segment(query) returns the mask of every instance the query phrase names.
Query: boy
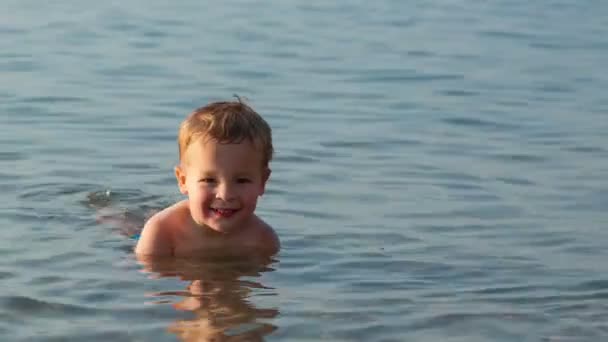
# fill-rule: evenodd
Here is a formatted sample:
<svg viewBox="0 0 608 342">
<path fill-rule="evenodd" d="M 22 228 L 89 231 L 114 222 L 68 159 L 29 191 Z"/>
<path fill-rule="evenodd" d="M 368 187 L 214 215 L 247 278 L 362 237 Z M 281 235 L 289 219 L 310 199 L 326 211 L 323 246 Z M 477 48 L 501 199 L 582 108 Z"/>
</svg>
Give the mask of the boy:
<svg viewBox="0 0 608 342">
<path fill-rule="evenodd" d="M 186 257 L 216 255 L 241 255 L 251 253 L 269 255 L 276 254 L 281 246 L 273 229 L 254 214 L 258 197 L 262 195 L 271 172 L 269 165 L 273 152 L 271 130 L 267 122 L 250 107 L 239 100 L 231 102 L 216 102 L 196 110 L 185 119 L 180 126 L 178 135 L 179 163 L 174 170 L 180 192 L 189 197 L 157 213 L 146 222 L 134 252 L 140 256 L 165 256 Z"/>
</svg>

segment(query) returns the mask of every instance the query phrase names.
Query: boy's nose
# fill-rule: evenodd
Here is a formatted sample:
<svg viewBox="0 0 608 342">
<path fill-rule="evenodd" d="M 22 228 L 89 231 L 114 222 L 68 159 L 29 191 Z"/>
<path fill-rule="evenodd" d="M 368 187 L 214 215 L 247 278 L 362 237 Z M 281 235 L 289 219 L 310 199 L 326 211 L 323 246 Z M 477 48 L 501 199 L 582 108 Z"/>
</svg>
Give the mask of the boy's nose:
<svg viewBox="0 0 608 342">
<path fill-rule="evenodd" d="M 232 199 L 233 195 L 234 197 L 233 191 L 233 187 L 228 184 L 224 183 L 219 185 L 216 193 L 216 197 L 218 198 L 226 201 Z"/>
</svg>

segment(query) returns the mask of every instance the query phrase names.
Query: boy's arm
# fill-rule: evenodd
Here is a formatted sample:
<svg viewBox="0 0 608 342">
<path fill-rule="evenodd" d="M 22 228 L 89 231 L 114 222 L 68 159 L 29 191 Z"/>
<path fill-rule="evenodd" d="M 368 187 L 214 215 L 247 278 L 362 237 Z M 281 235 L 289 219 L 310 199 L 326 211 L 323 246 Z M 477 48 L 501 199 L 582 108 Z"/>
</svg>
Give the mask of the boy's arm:
<svg viewBox="0 0 608 342">
<path fill-rule="evenodd" d="M 139 256 L 171 256 L 173 253 L 172 240 L 168 230 L 163 227 L 162 221 L 157 214 L 148 220 L 143 229 L 135 249 L 135 253 Z"/>
</svg>

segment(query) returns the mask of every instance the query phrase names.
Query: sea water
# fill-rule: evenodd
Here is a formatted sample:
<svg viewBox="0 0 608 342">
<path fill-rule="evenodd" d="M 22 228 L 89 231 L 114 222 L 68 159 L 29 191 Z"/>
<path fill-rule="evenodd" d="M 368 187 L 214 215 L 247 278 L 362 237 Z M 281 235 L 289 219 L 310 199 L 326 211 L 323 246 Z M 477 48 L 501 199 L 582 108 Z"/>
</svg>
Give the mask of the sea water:
<svg viewBox="0 0 608 342">
<path fill-rule="evenodd" d="M 607 112 L 608 1 L 347 1 L 193 1 L 55 1 L 7 0 L 0 11 L 0 217 L 0 336 L 3 341 L 84 341 L 258 340 L 313 341 L 600 341 L 608 338 L 608 230 L 608 127 Z M 268 190 L 259 203 L 258 214 L 277 230 L 284 248 L 273 260 L 251 264 L 228 261 L 169 261 L 145 266 L 134 260 L 133 243 L 118 226 L 99 219 L 101 211 L 111 209 L 137 230 L 148 214 L 181 198 L 171 171 L 177 160 L 176 134 L 178 124 L 191 110 L 210 101 L 231 99 L 234 93 L 246 98 L 272 125 L 276 151 Z"/>
</svg>

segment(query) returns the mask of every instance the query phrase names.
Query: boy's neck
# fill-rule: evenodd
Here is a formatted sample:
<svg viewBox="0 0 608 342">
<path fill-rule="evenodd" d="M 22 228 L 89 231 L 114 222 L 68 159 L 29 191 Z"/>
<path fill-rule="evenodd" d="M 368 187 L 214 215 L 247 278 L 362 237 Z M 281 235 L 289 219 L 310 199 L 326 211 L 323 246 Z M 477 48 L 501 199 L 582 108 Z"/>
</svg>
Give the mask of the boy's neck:
<svg viewBox="0 0 608 342">
<path fill-rule="evenodd" d="M 237 236 L 246 231 L 256 224 L 258 220 L 257 216 L 254 214 L 245 222 L 244 222 L 241 228 L 237 230 L 228 232 L 220 232 L 206 225 L 200 225 L 197 223 L 190 216 L 190 223 L 197 231 L 201 232 L 204 237 L 209 238 L 228 238 L 233 236 Z"/>
</svg>

